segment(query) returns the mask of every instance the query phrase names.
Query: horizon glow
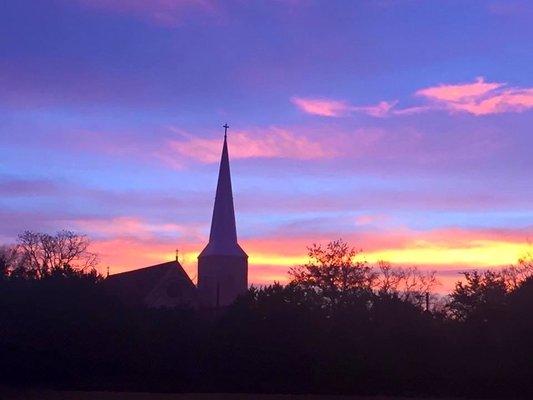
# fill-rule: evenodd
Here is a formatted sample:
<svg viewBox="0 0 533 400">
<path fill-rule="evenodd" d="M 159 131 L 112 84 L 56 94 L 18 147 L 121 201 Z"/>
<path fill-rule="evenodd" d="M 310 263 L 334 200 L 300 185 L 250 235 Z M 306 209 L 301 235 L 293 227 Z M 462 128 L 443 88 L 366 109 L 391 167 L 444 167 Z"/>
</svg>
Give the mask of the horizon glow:
<svg viewBox="0 0 533 400">
<path fill-rule="evenodd" d="M 420 1 L 363 1 L 359 2 L 296 0 L 263 2 L 219 1 L 62 0 L 24 1 L 6 3 L 0 18 L 0 243 L 13 243 L 22 230 L 53 232 L 66 228 L 89 235 L 100 258 L 100 271 L 120 272 L 173 259 L 177 247 L 191 279 L 196 277 L 196 256 L 207 243 L 223 136 L 222 124 L 229 123 L 228 139 L 239 241 L 250 257 L 250 283 L 258 285 L 287 280 L 288 268 L 307 261 L 306 246 L 342 238 L 363 251 L 362 257 L 372 263 L 381 260 L 438 272 L 443 292 L 450 289 L 462 270 L 507 266 L 532 250 L 533 224 L 533 132 L 533 40 L 533 4 L 522 0 L 447 2 L 437 6 Z"/>
</svg>

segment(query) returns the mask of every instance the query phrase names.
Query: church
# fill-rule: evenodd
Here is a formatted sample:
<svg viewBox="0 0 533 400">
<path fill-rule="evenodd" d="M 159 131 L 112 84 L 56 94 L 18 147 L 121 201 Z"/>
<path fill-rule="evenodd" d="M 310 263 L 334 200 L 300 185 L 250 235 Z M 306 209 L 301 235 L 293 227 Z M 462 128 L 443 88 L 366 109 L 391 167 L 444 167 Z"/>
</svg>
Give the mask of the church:
<svg viewBox="0 0 533 400">
<path fill-rule="evenodd" d="M 248 287 L 248 256 L 238 243 L 231 180 L 227 138 L 228 125 L 226 123 L 220 164 L 209 239 L 208 243 L 198 256 L 198 283 L 195 285 L 177 260 L 172 261 L 121 273 L 110 275 L 105 281 L 105 286 L 110 293 L 116 296 L 124 303 L 131 306 L 141 306 L 153 308 L 168 307 L 216 308 L 229 305 L 241 294 L 245 293 Z"/>
</svg>

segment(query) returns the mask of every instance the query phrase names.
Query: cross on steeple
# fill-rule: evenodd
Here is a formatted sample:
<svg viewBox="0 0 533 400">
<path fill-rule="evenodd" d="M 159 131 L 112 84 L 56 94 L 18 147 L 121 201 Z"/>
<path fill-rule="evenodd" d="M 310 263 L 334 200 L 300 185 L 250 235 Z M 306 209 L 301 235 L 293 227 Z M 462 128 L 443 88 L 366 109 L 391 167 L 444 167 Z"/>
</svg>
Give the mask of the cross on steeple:
<svg viewBox="0 0 533 400">
<path fill-rule="evenodd" d="M 226 139 L 227 135 L 227 130 L 229 127 L 229 126 L 227 123 L 223 125 L 224 130 L 225 128 L 224 136 Z"/>
</svg>

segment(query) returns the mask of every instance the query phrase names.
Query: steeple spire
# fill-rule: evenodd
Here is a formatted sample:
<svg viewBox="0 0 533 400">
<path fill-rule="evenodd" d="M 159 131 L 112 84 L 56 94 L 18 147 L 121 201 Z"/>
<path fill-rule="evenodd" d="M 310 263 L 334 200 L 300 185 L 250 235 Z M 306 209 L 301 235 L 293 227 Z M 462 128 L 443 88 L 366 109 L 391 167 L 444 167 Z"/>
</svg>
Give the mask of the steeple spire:
<svg viewBox="0 0 533 400">
<path fill-rule="evenodd" d="M 206 307 L 216 307 L 229 305 L 240 295 L 246 292 L 248 288 L 248 257 L 237 241 L 237 237 L 230 171 L 227 137 L 227 130 L 229 126 L 224 124 L 224 139 L 213 212 L 209 242 L 198 257 L 198 287 L 202 304 Z"/>
<path fill-rule="evenodd" d="M 200 255 L 246 255 L 237 242 L 237 238 L 234 207 L 233 200 L 231 180 L 227 139 L 227 129 L 230 127 L 225 123 L 224 139 L 220 165 L 214 207 L 213 211 L 209 243 Z"/>
</svg>

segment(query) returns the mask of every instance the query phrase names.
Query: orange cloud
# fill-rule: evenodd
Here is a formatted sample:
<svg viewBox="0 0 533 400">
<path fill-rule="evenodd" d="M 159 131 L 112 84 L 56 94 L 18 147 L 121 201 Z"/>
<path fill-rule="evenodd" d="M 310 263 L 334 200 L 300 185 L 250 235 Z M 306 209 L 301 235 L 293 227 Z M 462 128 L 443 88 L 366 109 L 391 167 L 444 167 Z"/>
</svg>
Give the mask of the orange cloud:
<svg viewBox="0 0 533 400">
<path fill-rule="evenodd" d="M 460 277 L 458 271 L 476 268 L 488 268 L 513 264 L 531 248 L 527 241 L 525 232 L 513 231 L 447 229 L 428 231 L 398 230 L 394 232 L 384 231 L 361 233 L 355 232 L 343 238 L 352 244 L 365 250 L 360 257 L 372 263 L 383 260 L 404 266 L 417 266 L 423 270 L 436 270 L 439 277 L 443 277 L 443 291 L 450 290 Z M 183 239 L 178 236 L 164 239 L 153 237 L 133 237 L 121 236 L 93 241 L 93 250 L 100 254 L 102 274 L 109 265 L 111 273 L 143 267 L 174 259 L 175 249 L 179 248 L 180 261 L 191 277 L 195 279 L 197 272 L 196 257 L 205 244 L 207 239 L 204 234 L 193 238 Z M 240 240 L 249 255 L 249 275 L 251 284 L 266 284 L 274 281 L 287 282 L 287 271 L 289 267 L 307 262 L 307 252 L 306 247 L 314 242 L 324 243 L 336 237 L 329 237 L 325 234 L 309 236 L 290 236 L 278 234 L 269 237 L 260 237 Z"/>
<path fill-rule="evenodd" d="M 293 97 L 291 100 L 298 108 L 304 112 L 309 114 L 330 117 L 340 117 L 353 112 L 359 112 L 376 117 L 385 117 L 395 105 L 397 103 L 384 101 L 372 106 L 355 106 L 343 101 L 329 99 L 309 98 Z"/>
<path fill-rule="evenodd" d="M 435 270 L 442 286 L 438 290 L 444 293 L 449 292 L 461 277 L 460 272 L 473 269 L 506 266 L 513 264 L 530 249 L 530 245 L 521 234 L 491 231 L 471 231 L 454 229 L 429 232 L 383 232 L 359 235 L 354 234 L 344 238 L 352 245 L 363 248 L 360 258 L 372 263 L 382 260 L 401 266 L 416 266 L 422 270 Z M 250 280 L 261 285 L 273 281 L 288 282 L 287 267 L 307 262 L 306 247 L 315 241 L 324 243 L 334 238 L 296 238 L 262 239 L 243 241 L 250 255 Z"/>
<path fill-rule="evenodd" d="M 450 110 L 467 112 L 476 116 L 509 112 L 521 112 L 533 107 L 533 88 L 507 88 L 505 83 L 489 82 L 485 82 L 484 77 L 479 77 L 474 83 L 470 83 L 450 85 L 441 85 L 422 89 L 416 92 L 416 95 L 424 97 Z"/>
<path fill-rule="evenodd" d="M 452 230 L 440 230 L 433 232 L 415 232 L 406 230 L 402 232 L 381 232 L 354 234 L 344 238 L 349 242 L 358 247 L 363 247 L 363 257 L 371 262 L 385 260 L 395 263 L 402 264 L 434 266 L 453 266 L 488 267 L 498 265 L 506 265 L 514 263 L 527 249 L 529 245 L 524 237 L 517 235 L 510 236 L 503 233 L 476 231 L 470 231 Z M 296 237 L 295 238 L 269 239 L 259 239 L 248 241 L 243 241 L 250 251 L 250 256 L 257 264 L 268 265 L 291 265 L 301 262 L 306 259 L 306 246 L 316 241 L 325 242 L 333 238 L 320 238 L 316 239 Z"/>
<path fill-rule="evenodd" d="M 235 159 L 242 158 L 282 158 L 311 159 L 331 157 L 337 155 L 334 151 L 324 146 L 319 142 L 313 141 L 302 135 L 298 135 L 286 130 L 278 128 L 271 128 L 265 132 L 235 131 L 231 133 L 231 158 Z M 171 140 L 168 144 L 171 153 L 165 152 L 165 158 L 175 158 L 175 154 L 181 157 L 192 158 L 202 162 L 209 163 L 218 162 L 220 158 L 221 138 L 210 139 L 200 138 L 184 132 L 178 132 L 185 140 Z"/>
</svg>

